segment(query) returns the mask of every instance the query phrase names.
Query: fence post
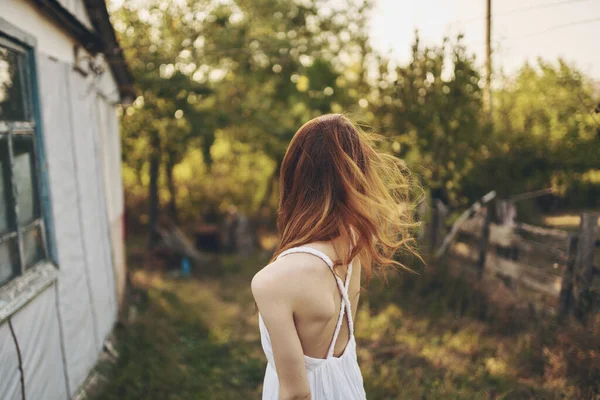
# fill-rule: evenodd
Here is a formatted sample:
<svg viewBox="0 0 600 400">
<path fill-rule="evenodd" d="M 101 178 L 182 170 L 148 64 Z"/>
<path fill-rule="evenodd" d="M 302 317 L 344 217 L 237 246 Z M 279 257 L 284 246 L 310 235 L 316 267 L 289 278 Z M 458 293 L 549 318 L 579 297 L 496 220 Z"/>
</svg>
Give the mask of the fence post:
<svg viewBox="0 0 600 400">
<path fill-rule="evenodd" d="M 573 272 L 575 263 L 576 255 L 577 238 L 576 234 L 570 233 L 569 232 L 567 240 L 567 262 L 563 273 L 560 292 L 559 296 L 558 313 L 559 320 L 564 320 L 567 316 L 570 310 L 572 304 L 573 278 Z"/>
<path fill-rule="evenodd" d="M 486 204 L 486 210 L 482 232 L 482 234 L 479 243 L 479 256 L 477 266 L 479 278 L 483 277 L 484 270 L 488 245 L 489 244 L 490 228 L 492 218 L 495 208 L 495 201 L 493 200 Z"/>
<path fill-rule="evenodd" d="M 435 226 L 436 232 L 436 251 L 442 243 L 445 236 L 446 224 L 446 220 L 448 212 L 448 208 L 439 198 L 436 202 L 437 213 L 438 215 L 437 225 Z"/>
<path fill-rule="evenodd" d="M 598 225 L 599 213 L 584 213 L 581 217 L 581 223 L 577 243 L 577 248 L 573 273 L 573 313 L 579 320 L 583 320 L 590 308 L 592 299 L 590 297 L 590 287 L 593 276 L 595 244 L 599 229 Z"/>
<path fill-rule="evenodd" d="M 420 243 L 426 244 L 428 239 L 427 238 L 429 231 L 429 222 L 427 219 L 428 215 L 431 218 L 432 215 L 431 206 L 427 198 L 425 198 L 418 206 L 416 215 L 418 220 L 420 224 L 417 236 Z"/>
<path fill-rule="evenodd" d="M 430 252 L 433 255 L 442 242 L 444 235 L 445 222 L 447 214 L 447 208 L 440 199 L 433 199 L 432 201 L 431 216 L 429 230 Z"/>
</svg>

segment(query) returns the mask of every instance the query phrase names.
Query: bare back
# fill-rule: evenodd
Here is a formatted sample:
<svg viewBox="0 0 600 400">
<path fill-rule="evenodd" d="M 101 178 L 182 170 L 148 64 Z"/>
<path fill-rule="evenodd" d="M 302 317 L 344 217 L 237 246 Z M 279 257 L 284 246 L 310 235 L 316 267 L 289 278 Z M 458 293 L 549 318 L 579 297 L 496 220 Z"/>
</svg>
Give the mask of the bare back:
<svg viewBox="0 0 600 400">
<path fill-rule="evenodd" d="M 309 398 L 316 400 L 362 400 L 366 399 L 362 377 L 357 359 L 353 316 L 359 300 L 361 266 L 358 260 L 340 268 L 334 268 L 332 257 L 335 253 L 333 246 L 327 243 L 313 243 L 288 249 L 279 254 L 276 260 L 261 270 L 253 279 L 252 288 L 259 310 L 259 324 L 262 346 L 268 361 L 263 384 L 263 400 L 275 400 L 288 397 Z"/>
<path fill-rule="evenodd" d="M 342 297 L 332 272 L 325 261 L 311 254 L 303 253 L 298 253 L 285 256 L 297 258 L 297 261 L 313 264 L 318 268 L 311 268 L 314 274 L 313 284 L 306 288 L 306 301 L 295 310 L 294 321 L 305 355 L 314 358 L 325 358 L 333 336 L 338 320 L 342 303 Z M 355 316 L 359 300 L 361 268 L 360 262 L 357 257 L 352 263 L 352 267 L 348 291 L 353 317 Z M 343 353 L 350 337 L 348 322 L 344 317 L 334 348 L 334 356 L 338 356 Z M 332 244 L 320 242 L 305 245 L 320 251 L 327 255 L 332 261 L 337 258 Z M 346 281 L 348 266 L 341 265 L 336 267 L 335 271 L 342 281 Z"/>
</svg>

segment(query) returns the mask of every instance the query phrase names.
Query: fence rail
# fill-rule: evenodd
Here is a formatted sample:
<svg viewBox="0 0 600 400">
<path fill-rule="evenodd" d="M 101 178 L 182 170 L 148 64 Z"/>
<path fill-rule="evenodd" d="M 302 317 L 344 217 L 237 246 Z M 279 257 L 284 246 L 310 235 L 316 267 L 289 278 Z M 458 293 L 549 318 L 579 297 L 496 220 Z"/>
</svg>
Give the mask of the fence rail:
<svg viewBox="0 0 600 400">
<path fill-rule="evenodd" d="M 490 192 L 462 214 L 450 228 L 446 229 L 447 208 L 438 200 L 434 200 L 427 232 L 424 237 L 435 260 L 445 257 L 460 258 L 461 264 L 474 267 L 479 278 L 488 275 L 499 277 L 507 286 L 518 285 L 549 299 L 561 319 L 573 315 L 582 321 L 600 302 L 600 292 L 594 288 L 594 277 L 600 277 L 600 269 L 597 265 L 600 246 L 598 221 L 599 213 L 582 213 L 579 232 L 569 232 L 557 229 L 550 229 L 511 220 L 513 203 L 497 200 L 495 192 Z"/>
</svg>

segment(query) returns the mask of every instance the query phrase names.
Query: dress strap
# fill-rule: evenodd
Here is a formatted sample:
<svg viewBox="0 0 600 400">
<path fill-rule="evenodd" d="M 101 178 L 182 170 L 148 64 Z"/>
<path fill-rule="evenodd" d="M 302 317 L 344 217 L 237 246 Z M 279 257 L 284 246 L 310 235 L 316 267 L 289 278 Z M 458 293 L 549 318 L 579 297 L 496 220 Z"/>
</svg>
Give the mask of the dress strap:
<svg viewBox="0 0 600 400">
<path fill-rule="evenodd" d="M 349 298 L 348 291 L 352 269 L 352 262 L 349 263 L 346 275 L 345 282 L 334 272 L 334 264 L 330 257 L 321 251 L 308 246 L 300 246 L 298 247 L 291 248 L 280 253 L 276 259 L 278 259 L 286 255 L 294 253 L 308 253 L 316 256 L 320 258 L 328 265 L 334 276 L 341 295 L 341 299 L 340 312 L 332 340 L 327 354 L 327 358 L 333 357 L 334 348 L 342 326 L 344 316 L 347 316 L 348 325 L 351 340 L 354 336 L 354 331 L 351 304 Z"/>
<path fill-rule="evenodd" d="M 354 331 L 351 304 L 348 293 L 348 290 L 350 281 L 350 277 L 352 273 L 352 262 L 348 265 L 345 283 L 342 283 L 341 279 L 336 274 L 336 280 L 342 297 L 340 313 L 327 356 L 329 358 L 333 356 L 335 345 L 342 326 L 344 315 L 346 315 L 348 324 L 350 340 L 354 337 Z"/>
</svg>

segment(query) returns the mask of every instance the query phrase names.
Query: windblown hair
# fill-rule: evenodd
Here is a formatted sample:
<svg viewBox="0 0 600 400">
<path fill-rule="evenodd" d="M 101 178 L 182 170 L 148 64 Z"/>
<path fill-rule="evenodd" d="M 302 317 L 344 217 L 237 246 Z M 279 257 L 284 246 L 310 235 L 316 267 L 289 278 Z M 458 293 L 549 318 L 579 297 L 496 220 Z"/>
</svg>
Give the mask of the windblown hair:
<svg viewBox="0 0 600 400">
<path fill-rule="evenodd" d="M 345 265 L 357 256 L 361 261 L 367 284 L 374 272 L 385 276 L 389 267 L 408 268 L 395 258 L 397 253 L 403 251 L 416 255 L 411 229 L 416 225 L 413 220 L 413 203 L 411 199 L 412 177 L 404 162 L 395 156 L 377 150 L 376 145 L 378 137 L 374 134 L 364 132 L 343 115 L 329 114 L 312 119 L 303 125 L 296 133 L 290 143 L 280 168 L 280 203 L 277 223 L 281 238 L 273 256 L 273 260 L 282 252 L 290 248 L 314 242 L 331 240 L 340 237 L 347 243 L 355 244 L 334 264 Z"/>
</svg>

